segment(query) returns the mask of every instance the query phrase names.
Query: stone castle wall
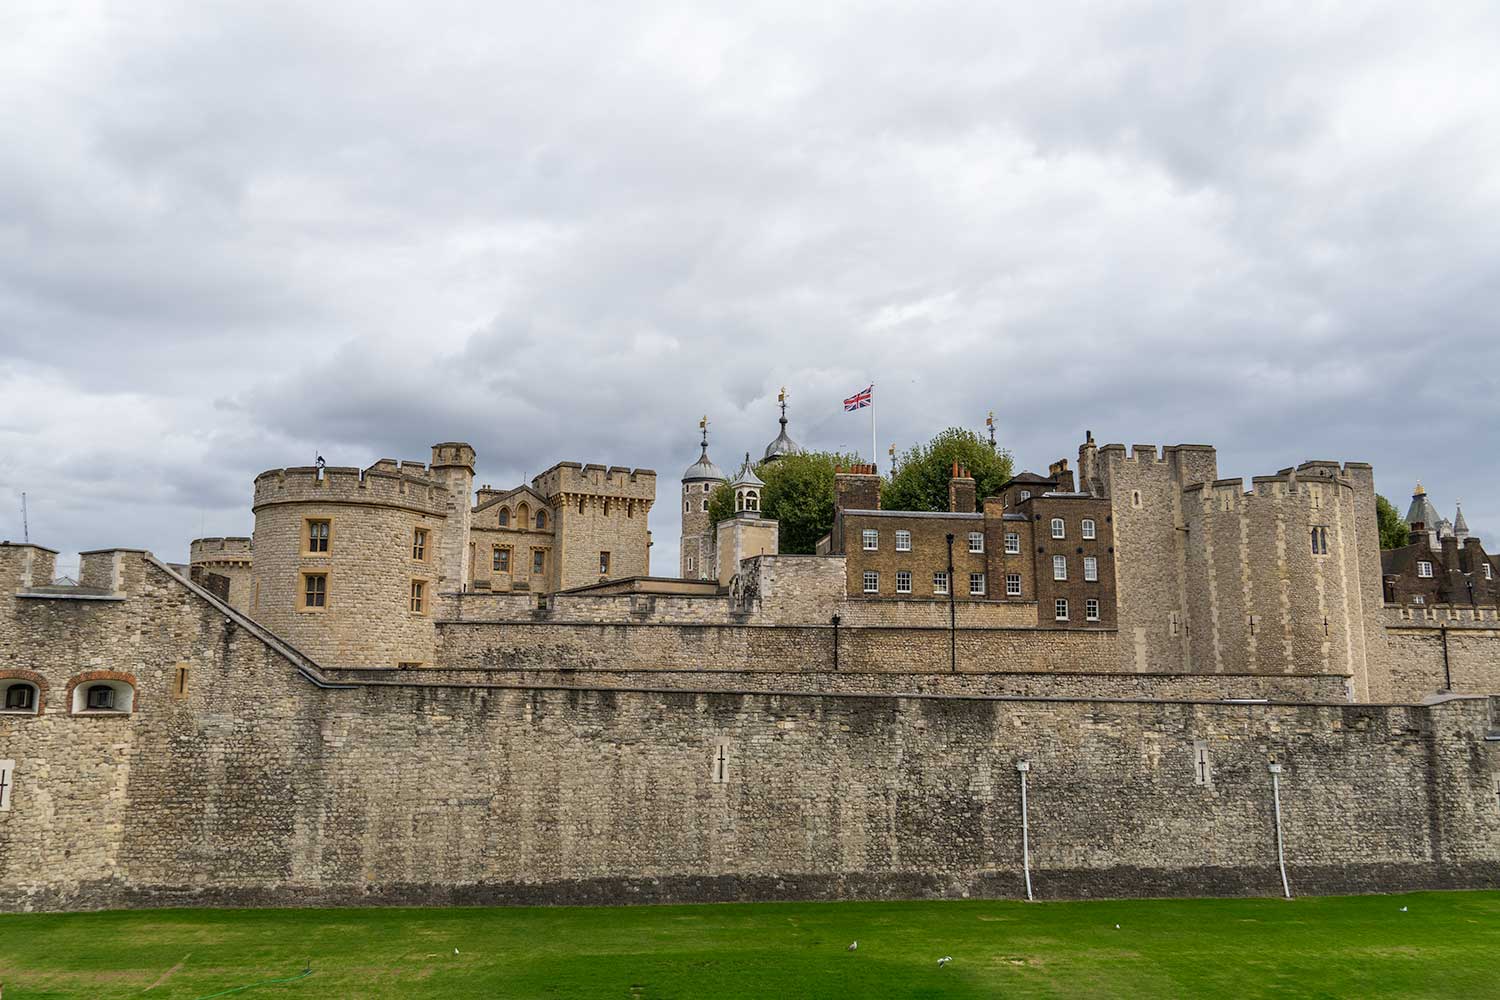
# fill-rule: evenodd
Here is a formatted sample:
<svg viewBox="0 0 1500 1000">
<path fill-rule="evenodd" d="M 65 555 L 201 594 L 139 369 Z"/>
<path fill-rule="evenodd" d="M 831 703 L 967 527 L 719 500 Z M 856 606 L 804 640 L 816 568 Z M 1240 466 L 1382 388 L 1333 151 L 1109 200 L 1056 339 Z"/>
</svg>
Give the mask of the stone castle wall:
<svg viewBox="0 0 1500 1000">
<path fill-rule="evenodd" d="M 345 669 L 324 671 L 329 680 L 410 685 L 486 685 L 626 689 L 853 694 L 926 694 L 995 697 L 1193 700 L 1258 700 L 1335 703 L 1347 703 L 1346 678 L 1340 675 L 1248 675 L 1028 672 L 915 673 L 888 671 L 816 671 L 700 669 L 464 669 L 426 668 L 393 676 L 385 670 Z"/>
<path fill-rule="evenodd" d="M 1277 704 L 873 694 L 575 689 L 538 684 L 433 686 L 392 681 L 335 686 L 248 621 L 139 553 L 115 553 L 119 594 L 107 601 L 17 595 L 24 554 L 0 548 L 0 658 L 45 678 L 50 700 L 42 716 L 0 716 L 0 757 L 16 761 L 11 809 L 0 814 L 0 908 L 87 909 L 125 905 L 696 901 L 725 899 L 1016 896 L 1023 892 L 1018 761 L 1027 760 L 1032 881 L 1039 897 L 1279 893 L 1269 762 L 1279 762 L 1288 877 L 1295 894 L 1493 885 L 1500 874 L 1500 703 L 1481 697 L 1424 706 Z M 133 679 L 137 703 L 129 715 L 78 717 L 61 705 L 69 682 L 94 669 Z M 1209 750 L 1206 779 L 1194 762 L 1197 745 Z"/>
</svg>

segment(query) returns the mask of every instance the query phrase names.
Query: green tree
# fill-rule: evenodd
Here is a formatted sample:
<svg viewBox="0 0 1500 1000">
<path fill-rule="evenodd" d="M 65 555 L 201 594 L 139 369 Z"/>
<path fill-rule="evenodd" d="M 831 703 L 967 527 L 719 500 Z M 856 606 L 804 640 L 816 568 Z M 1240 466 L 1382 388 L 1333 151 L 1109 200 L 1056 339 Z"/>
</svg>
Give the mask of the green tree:
<svg viewBox="0 0 1500 1000">
<path fill-rule="evenodd" d="M 854 456 L 822 451 L 784 457 L 774 462 L 761 463 L 752 468 L 765 483 L 761 501 L 761 515 L 779 521 L 779 548 L 782 553 L 809 554 L 814 553 L 817 540 L 831 531 L 833 520 L 834 476 L 836 466 L 847 467 L 859 460 Z M 714 525 L 734 515 L 734 494 L 727 484 L 722 484 L 710 495 L 709 514 Z"/>
<path fill-rule="evenodd" d="M 1393 549 L 1403 547 L 1409 543 L 1409 527 L 1391 503 L 1383 496 L 1377 494 L 1377 513 L 1380 543 L 1380 549 Z"/>
<path fill-rule="evenodd" d="M 961 428 L 950 428 L 941 432 L 928 442 L 908 449 L 901 457 L 896 474 L 888 481 L 882 492 L 882 507 L 891 510 L 944 511 L 948 508 L 948 486 L 954 461 L 966 468 L 975 479 L 978 501 L 997 494 L 1000 486 L 1012 476 L 1012 459 L 1009 452 L 992 450 L 989 442 L 975 432 Z"/>
</svg>

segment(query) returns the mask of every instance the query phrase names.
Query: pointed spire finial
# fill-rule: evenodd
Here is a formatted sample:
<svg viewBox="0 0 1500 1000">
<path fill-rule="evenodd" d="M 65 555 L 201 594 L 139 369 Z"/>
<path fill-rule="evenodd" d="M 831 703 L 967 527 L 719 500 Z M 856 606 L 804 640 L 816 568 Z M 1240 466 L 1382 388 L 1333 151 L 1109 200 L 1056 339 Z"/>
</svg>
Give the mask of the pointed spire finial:
<svg viewBox="0 0 1500 1000">
<path fill-rule="evenodd" d="M 1418 496 L 1425 495 L 1425 490 L 1420 481 L 1417 481 L 1413 494 L 1413 496 Z"/>
<path fill-rule="evenodd" d="M 701 444 L 704 456 L 706 456 L 708 419 L 706 413 L 700 420 L 700 428 L 702 435 L 701 440 Z"/>
</svg>

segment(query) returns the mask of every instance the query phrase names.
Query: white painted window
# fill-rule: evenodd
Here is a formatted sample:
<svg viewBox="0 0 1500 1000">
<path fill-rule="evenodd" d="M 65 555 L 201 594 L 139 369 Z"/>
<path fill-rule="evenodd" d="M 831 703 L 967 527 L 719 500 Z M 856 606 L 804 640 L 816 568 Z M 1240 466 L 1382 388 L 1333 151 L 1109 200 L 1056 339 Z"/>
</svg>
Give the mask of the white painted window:
<svg viewBox="0 0 1500 1000">
<path fill-rule="evenodd" d="M 1085 608 L 1087 621 L 1092 621 L 1096 622 L 1100 620 L 1100 609 L 1099 600 L 1092 598 L 1087 598 Z"/>
<path fill-rule="evenodd" d="M 1194 779 L 1196 785 L 1207 786 L 1212 785 L 1212 775 L 1207 741 L 1194 741 Z"/>
<path fill-rule="evenodd" d="M 1083 519 L 1081 523 L 1081 537 L 1086 540 L 1092 540 L 1096 538 L 1096 522 L 1092 519 Z"/>
<path fill-rule="evenodd" d="M 0 811 L 10 811 L 11 803 L 15 764 L 14 760 L 0 760 Z"/>
<path fill-rule="evenodd" d="M 1057 555 L 1053 557 L 1053 577 L 1055 581 L 1066 581 L 1068 578 L 1066 557 L 1062 555 Z"/>
<path fill-rule="evenodd" d="M 1430 578 L 1433 576 L 1432 563 L 1425 561 L 1418 561 L 1417 565 L 1418 575 L 1421 578 Z"/>
<path fill-rule="evenodd" d="M 713 750 L 712 765 L 712 782 L 717 784 L 727 783 L 729 779 L 729 763 L 730 743 L 727 737 L 716 738 Z"/>
<path fill-rule="evenodd" d="M 946 571 L 938 571 L 933 573 L 933 593 L 941 595 L 946 595 L 949 590 L 949 586 L 948 575 Z"/>
<path fill-rule="evenodd" d="M 1019 496 L 1020 501 L 1024 501 L 1030 499 L 1032 493 L 1028 490 L 1024 489 L 1020 491 Z"/>
<path fill-rule="evenodd" d="M 863 574 L 863 591 L 866 593 L 878 593 L 879 589 L 879 574 L 875 571 L 865 571 Z"/>
<path fill-rule="evenodd" d="M 969 576 L 969 594 L 972 596 L 984 596 L 986 593 L 986 579 L 984 573 L 971 573 Z"/>
<path fill-rule="evenodd" d="M 982 532 L 969 532 L 967 536 L 968 544 L 968 551 L 971 553 L 980 553 L 984 552 L 984 536 Z"/>
<path fill-rule="evenodd" d="M 1097 582 L 1098 578 L 1097 558 L 1092 556 L 1086 556 L 1083 561 L 1084 569 L 1084 580 L 1088 582 Z"/>
<path fill-rule="evenodd" d="M 862 543 L 864 551 L 874 551 L 878 550 L 878 540 L 879 534 L 877 529 L 864 529 L 862 532 Z"/>
<path fill-rule="evenodd" d="M 910 531 L 904 530 L 897 530 L 895 533 L 895 547 L 896 551 L 911 551 L 911 535 Z"/>
<path fill-rule="evenodd" d="M 1483 574 L 1485 579 L 1489 580 L 1493 578 L 1493 568 L 1491 564 L 1485 563 L 1483 566 Z"/>
<path fill-rule="evenodd" d="M 1017 597 L 1021 596 L 1021 578 L 1020 574 L 1006 574 L 1006 592 L 1007 596 Z"/>
<path fill-rule="evenodd" d="M 1062 539 L 1066 537 L 1064 518 L 1051 518 L 1051 537 L 1055 539 Z"/>
<path fill-rule="evenodd" d="M 1067 621 L 1069 617 L 1069 613 L 1068 602 L 1066 598 L 1057 598 L 1055 601 L 1055 619 L 1058 621 Z"/>
<path fill-rule="evenodd" d="M 901 570 L 896 572 L 896 589 L 897 593 L 910 594 L 912 590 L 912 577 L 910 571 Z"/>
<path fill-rule="evenodd" d="M 128 682 L 111 680 L 96 680 L 79 683 L 74 687 L 71 709 L 72 714 L 126 714 L 132 710 L 134 690 Z"/>
<path fill-rule="evenodd" d="M 1413 603 L 1419 605 L 1425 605 L 1425 596 L 1421 595 L 1415 595 L 1413 598 Z"/>
<path fill-rule="evenodd" d="M 1004 551 L 1008 554 L 1016 554 L 1020 552 L 1020 540 L 1019 533 L 1009 532 L 1005 534 Z"/>
</svg>

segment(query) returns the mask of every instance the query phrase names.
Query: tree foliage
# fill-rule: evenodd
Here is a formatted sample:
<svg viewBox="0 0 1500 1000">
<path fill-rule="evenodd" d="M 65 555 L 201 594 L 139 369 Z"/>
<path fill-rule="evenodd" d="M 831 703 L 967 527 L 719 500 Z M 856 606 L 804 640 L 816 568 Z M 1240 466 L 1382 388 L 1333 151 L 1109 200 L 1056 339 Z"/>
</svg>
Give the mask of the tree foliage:
<svg viewBox="0 0 1500 1000">
<path fill-rule="evenodd" d="M 1410 529 L 1396 509 L 1384 496 L 1377 495 L 1376 500 L 1380 545 L 1380 549 L 1395 549 L 1409 544 Z"/>
<path fill-rule="evenodd" d="M 856 456 L 824 452 L 813 452 L 784 457 L 774 462 L 753 466 L 755 472 L 766 484 L 761 497 L 761 516 L 779 521 L 779 548 L 782 553 L 809 554 L 814 552 L 817 540 L 830 532 L 833 523 L 834 477 L 836 466 L 847 467 L 857 461 Z M 734 515 L 734 494 L 727 484 L 722 484 L 710 495 L 709 516 L 714 525 Z"/>
<path fill-rule="evenodd" d="M 976 498 L 980 503 L 986 497 L 996 495 L 1000 486 L 1012 476 L 1012 457 L 1006 450 L 992 451 L 989 443 L 980 435 L 964 428 L 950 428 L 939 433 L 927 443 L 913 446 L 901 456 L 895 476 L 887 482 L 882 492 L 882 508 L 894 510 L 943 511 L 948 509 L 948 486 L 954 461 L 967 468 L 976 481 Z"/>
</svg>

